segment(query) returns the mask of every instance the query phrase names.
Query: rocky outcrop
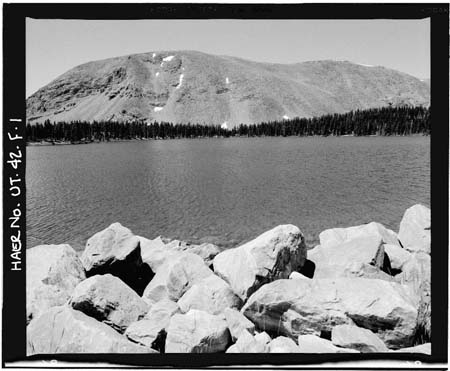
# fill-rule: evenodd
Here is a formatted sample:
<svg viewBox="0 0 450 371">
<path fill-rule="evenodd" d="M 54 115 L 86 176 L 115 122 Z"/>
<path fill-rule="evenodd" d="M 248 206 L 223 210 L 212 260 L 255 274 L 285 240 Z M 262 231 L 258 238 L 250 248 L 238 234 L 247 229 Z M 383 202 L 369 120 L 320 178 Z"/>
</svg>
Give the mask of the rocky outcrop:
<svg viewBox="0 0 450 371">
<path fill-rule="evenodd" d="M 424 252 L 430 254 L 431 252 L 431 213 L 430 209 L 422 205 L 418 204 L 407 209 L 400 223 L 399 233 L 398 237 L 403 247 L 409 251 L 414 252 Z"/>
<path fill-rule="evenodd" d="M 298 340 L 299 353 L 359 353 L 358 351 L 351 349 L 341 348 L 336 346 L 330 341 L 326 339 L 320 337 L 316 335 L 299 335 L 297 340 Z"/>
<path fill-rule="evenodd" d="M 26 251 L 27 256 L 26 275 L 26 292 L 27 314 L 27 322 L 37 317 L 51 307 L 62 305 L 66 302 L 79 282 L 85 279 L 85 273 L 82 265 L 75 251 L 67 244 L 61 245 L 42 245 L 31 248 Z"/>
<path fill-rule="evenodd" d="M 141 297 L 121 280 L 110 274 L 93 276 L 80 283 L 74 290 L 69 301 L 69 305 L 74 309 L 79 310 L 92 317 L 110 326 L 122 334 L 131 323 L 143 318 L 148 311 L 149 307 Z"/>
<path fill-rule="evenodd" d="M 194 284 L 198 283 L 207 277 L 214 274 L 205 264 L 203 260 L 197 255 L 185 252 L 180 252 L 172 258 L 167 260 L 157 271 L 154 277 L 145 289 L 143 295 L 143 299 L 152 304 L 164 299 L 168 299 L 177 302 Z"/>
<path fill-rule="evenodd" d="M 389 260 L 386 260 L 385 252 L 382 237 L 374 235 L 356 237 L 337 244 L 326 243 L 308 251 L 308 259 L 314 262 L 316 266 L 314 278 L 362 277 L 369 278 L 377 278 L 391 280 L 392 278 L 384 272 L 390 270 Z"/>
<path fill-rule="evenodd" d="M 304 237 L 299 228 L 292 225 L 282 225 L 264 233 L 255 239 L 239 247 L 227 250 L 219 254 L 213 259 L 214 272 L 228 282 L 233 290 L 242 300 L 246 300 L 249 296 L 265 283 L 281 278 L 288 278 L 292 271 L 300 269 L 304 263 L 306 258 L 306 246 L 304 241 Z"/>
<path fill-rule="evenodd" d="M 85 314 L 78 310 L 74 310 L 67 306 L 58 306 L 52 308 L 45 312 L 38 318 L 32 321 L 27 328 L 27 355 L 40 354 L 67 353 L 156 353 L 151 349 L 137 345 L 131 342 L 110 327 Z"/>
<path fill-rule="evenodd" d="M 235 308 L 240 309 L 242 305 L 241 299 L 235 294 L 227 283 L 219 277 L 213 274 L 211 274 L 197 283 L 193 284 L 179 300 L 178 304 L 182 312 L 187 312 L 191 309 L 196 309 L 205 311 L 211 314 L 217 314 L 221 313 L 228 308 Z"/>
<path fill-rule="evenodd" d="M 225 319 L 221 316 L 216 316 L 203 311 L 191 310 L 185 314 L 175 314 L 170 321 L 167 331 L 166 347 L 165 348 L 166 353 L 207 353 L 222 352 L 226 350 L 231 340 L 230 334 Z"/>
<path fill-rule="evenodd" d="M 339 278 L 337 279 L 290 280 L 281 279 L 263 286 L 249 298 L 242 310 L 245 316 L 255 323 L 257 327 L 271 333 L 288 336 L 294 338 L 299 335 L 310 334 L 319 335 L 324 332 L 329 332 L 334 327 L 340 324 L 353 324 L 375 331 L 380 338 L 391 348 L 397 348 L 406 344 L 412 345 L 417 314 L 417 304 L 409 295 L 409 291 L 399 284 L 375 279 L 353 278 Z"/>
<path fill-rule="evenodd" d="M 381 339 L 379 338 L 370 330 L 351 325 L 340 325 L 333 327 L 331 339 L 333 344 L 340 347 L 354 349 L 364 353 L 379 352 L 377 353 L 388 352 L 388 349 Z"/>
<path fill-rule="evenodd" d="M 88 240 L 84 251 L 81 257 L 81 260 L 88 276 L 109 273 L 118 277 L 137 292 L 140 296 L 152 277 L 153 273 L 148 265 L 143 263 L 141 256 L 139 239 L 127 228 L 123 227 L 120 223 L 113 223 L 109 227 L 102 231 L 97 233 Z"/>
</svg>

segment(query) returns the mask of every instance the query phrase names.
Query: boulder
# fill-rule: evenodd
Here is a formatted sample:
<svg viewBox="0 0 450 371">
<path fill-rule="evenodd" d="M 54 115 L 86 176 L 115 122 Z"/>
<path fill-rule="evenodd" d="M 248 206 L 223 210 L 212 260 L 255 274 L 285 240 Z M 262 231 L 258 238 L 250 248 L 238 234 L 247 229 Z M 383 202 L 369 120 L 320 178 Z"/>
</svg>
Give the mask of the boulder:
<svg viewBox="0 0 450 371">
<path fill-rule="evenodd" d="M 331 339 L 333 344 L 340 347 L 354 349 L 364 353 L 379 352 L 377 353 L 388 352 L 388 349 L 381 339 L 378 337 L 370 330 L 351 325 L 337 325 L 332 330 L 332 337 Z"/>
<path fill-rule="evenodd" d="M 199 245 L 192 244 L 182 241 L 174 240 L 169 243 L 166 246 L 176 251 L 184 251 L 192 253 L 200 256 L 204 260 L 205 264 L 209 266 L 212 264 L 214 257 L 220 253 L 221 249 L 217 246 L 211 243 L 203 243 Z"/>
<path fill-rule="evenodd" d="M 203 311 L 191 310 L 185 314 L 175 314 L 171 319 L 167 331 L 166 345 L 165 349 L 166 353 L 208 353 L 223 352 L 227 347 L 231 340 L 229 331 L 225 319 L 221 316 L 213 315 Z"/>
<path fill-rule="evenodd" d="M 254 335 L 256 340 L 262 342 L 264 344 L 268 345 L 271 341 L 272 340 L 270 336 L 264 331 L 259 333 L 258 333 Z"/>
<path fill-rule="evenodd" d="M 225 281 L 216 275 L 213 274 L 192 285 L 180 299 L 179 298 L 178 304 L 182 312 L 187 312 L 191 309 L 196 309 L 205 311 L 211 314 L 218 314 L 223 312 L 227 308 L 235 308 L 240 309 L 242 305 L 241 299 L 236 295 Z"/>
<path fill-rule="evenodd" d="M 291 339 L 287 337 L 281 336 L 279 336 L 271 341 L 269 345 L 269 353 L 300 353 L 300 349 L 295 342 Z"/>
<path fill-rule="evenodd" d="M 431 355 L 431 343 L 426 343 L 424 344 L 419 345 L 412 347 L 404 348 L 396 350 L 395 352 L 402 353 L 420 353 L 424 354 Z"/>
<path fill-rule="evenodd" d="M 107 325 L 93 318 L 86 315 L 80 311 L 74 310 L 67 306 L 59 306 L 52 308 L 45 312 L 38 318 L 32 321 L 27 328 L 27 355 L 38 354 L 69 353 L 156 353 L 154 350 L 134 344 Z"/>
<path fill-rule="evenodd" d="M 376 222 L 372 222 L 367 224 L 345 228 L 336 228 L 325 230 L 319 234 L 320 244 L 323 247 L 330 247 L 338 245 L 353 239 L 361 237 L 374 236 L 380 237 L 384 244 L 390 244 L 399 245 L 397 234 L 393 231 Z"/>
<path fill-rule="evenodd" d="M 247 331 L 243 331 L 240 335 L 235 344 L 227 349 L 226 353 L 268 353 L 268 343 L 266 343 L 261 339 L 256 338 Z"/>
<path fill-rule="evenodd" d="M 77 285 L 72 294 L 69 301 L 69 305 L 74 309 L 78 310 L 110 326 L 122 334 L 130 324 L 144 317 L 149 308 L 145 301 L 133 290 L 120 279 L 110 274 L 92 276 Z"/>
<path fill-rule="evenodd" d="M 421 252 L 411 254 L 411 259 L 404 263 L 401 273 L 394 277 L 396 281 L 409 287 L 412 293 L 415 297 L 417 301 L 418 312 L 416 333 L 415 338 L 415 342 L 423 343 L 431 340 L 431 257 L 426 253 Z"/>
<path fill-rule="evenodd" d="M 383 244 L 381 236 L 371 235 L 354 238 L 335 245 L 325 244 L 308 251 L 308 259 L 314 262 L 316 266 L 314 278 L 362 277 L 369 278 L 375 278 L 391 280 L 391 277 L 383 272 L 390 271 L 389 261 L 386 258 Z"/>
<path fill-rule="evenodd" d="M 176 313 L 180 312 L 180 309 L 177 303 L 168 299 L 164 299 L 152 305 L 149 311 L 144 318 L 147 319 L 153 319 L 159 322 L 163 322 L 169 319 Z"/>
<path fill-rule="evenodd" d="M 414 335 L 417 312 L 417 304 L 410 295 L 410 291 L 398 283 L 375 279 L 355 278 L 339 278 L 333 279 L 293 280 L 281 279 L 265 285 L 252 295 L 242 309 L 243 314 L 254 323 L 258 329 L 294 338 L 299 335 L 310 334 L 319 335 L 323 332 L 330 332 L 333 327 L 342 324 L 353 324 L 373 331 L 391 348 L 397 348 L 411 345 Z"/>
<path fill-rule="evenodd" d="M 144 318 L 145 319 L 132 323 L 126 330 L 125 335 L 132 341 L 152 348 L 164 353 L 165 349 L 165 343 L 167 332 L 167 328 L 173 315 L 179 312 L 179 308 L 176 302 L 164 299 L 152 306 L 150 310 Z"/>
<path fill-rule="evenodd" d="M 129 229 L 124 227 L 119 223 L 113 223 L 109 227 L 102 231 L 97 233 L 88 240 L 84 251 L 81 257 L 81 260 L 88 276 L 100 275 L 109 273 L 120 278 L 140 295 L 154 274 L 148 265 L 143 263 L 140 248 L 140 242 L 137 236 L 133 235 Z"/>
<path fill-rule="evenodd" d="M 402 268 L 402 272 L 395 276 L 396 281 L 403 284 L 411 286 L 416 293 L 420 296 L 420 291 L 419 289 L 423 282 L 431 282 L 431 258 L 428 254 L 421 252 L 417 253 L 411 254 L 411 259 L 404 263 Z"/>
<path fill-rule="evenodd" d="M 358 351 L 351 349 L 340 348 L 334 345 L 331 341 L 321 338 L 316 335 L 298 335 L 298 347 L 300 353 L 359 353 Z"/>
<path fill-rule="evenodd" d="M 431 252 L 431 210 L 423 205 L 417 204 L 406 210 L 400 224 L 398 237 L 403 247 L 407 250 L 414 252 L 424 252 L 430 254 Z"/>
<path fill-rule="evenodd" d="M 143 295 L 143 299 L 152 304 L 164 299 L 168 299 L 176 302 L 195 284 L 201 281 L 205 278 L 214 274 L 205 264 L 203 260 L 197 255 L 185 252 L 177 252 L 173 258 L 167 260 L 157 271 L 154 277 L 145 289 Z"/>
<path fill-rule="evenodd" d="M 61 245 L 42 245 L 31 248 L 26 251 L 27 256 L 26 273 L 26 293 L 27 315 L 27 322 L 37 317 L 51 307 L 63 305 L 69 298 L 78 283 L 85 279 L 85 273 L 82 264 L 73 248 L 65 243 Z"/>
<path fill-rule="evenodd" d="M 140 240 L 141 255 L 142 261 L 148 265 L 155 274 L 160 267 L 169 259 L 173 258 L 177 253 L 171 249 L 166 246 L 161 237 L 152 240 L 139 236 L 136 237 Z"/>
<path fill-rule="evenodd" d="M 311 279 L 302 274 L 298 272 L 295 271 L 290 274 L 289 279 L 302 279 L 309 280 Z"/>
<path fill-rule="evenodd" d="M 412 256 L 410 252 L 398 245 L 389 244 L 385 244 L 384 247 L 385 254 L 388 256 L 392 270 L 397 272 L 402 270 L 405 263 L 410 260 Z"/>
<path fill-rule="evenodd" d="M 247 331 L 253 335 L 255 331 L 255 325 L 250 321 L 240 312 L 234 309 L 230 308 L 226 308 L 223 312 L 228 327 L 231 335 L 232 341 L 236 341 L 239 337 L 242 332 Z"/>
<path fill-rule="evenodd" d="M 223 251 L 214 258 L 213 263 L 215 273 L 220 276 L 229 283 L 235 293 L 244 301 L 255 291 L 264 284 L 280 278 L 288 278 L 292 271 L 299 270 L 305 262 L 306 256 L 306 246 L 304 241 L 304 237 L 299 228 L 292 225 L 281 225 L 271 230 L 264 233 L 255 239 L 239 247 Z"/>
</svg>

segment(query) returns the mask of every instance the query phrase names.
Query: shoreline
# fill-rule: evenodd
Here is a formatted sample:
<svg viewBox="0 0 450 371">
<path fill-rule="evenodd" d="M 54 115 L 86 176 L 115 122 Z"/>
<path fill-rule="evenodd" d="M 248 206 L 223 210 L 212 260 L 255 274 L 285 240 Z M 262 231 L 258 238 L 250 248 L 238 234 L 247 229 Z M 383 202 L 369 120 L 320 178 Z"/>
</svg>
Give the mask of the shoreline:
<svg viewBox="0 0 450 371">
<path fill-rule="evenodd" d="M 301 136 L 232 136 L 228 137 L 224 136 L 208 137 L 180 138 L 144 138 L 122 139 L 114 139 L 101 141 L 97 140 L 91 141 L 79 141 L 75 142 L 65 141 L 51 141 L 47 140 L 30 142 L 31 141 L 26 141 L 26 146 L 34 147 L 49 146 L 74 145 L 107 143 L 126 142 L 153 141 L 191 140 L 195 139 L 199 140 L 210 139 L 224 139 L 247 138 L 247 139 L 254 138 L 318 138 L 316 137 L 325 138 L 341 138 L 345 137 L 358 138 L 383 137 L 429 137 L 432 135 L 422 134 L 396 135 L 359 135 L 347 134 L 345 135 L 333 135 L 323 136 L 319 135 Z"/>
<path fill-rule="evenodd" d="M 344 228 L 330 228 L 319 233 L 320 245 L 308 251 L 301 228 L 291 224 L 278 225 L 246 242 L 227 250 L 222 250 L 212 243 L 198 245 L 160 237 L 149 239 L 135 234 L 129 229 L 117 222 L 89 237 L 81 256 L 69 245 L 39 245 L 28 250 L 27 319 L 28 354 L 50 353 L 193 353 L 387 353 L 394 352 L 431 354 L 430 297 L 431 249 L 431 210 L 419 203 L 405 210 L 397 233 L 376 222 Z M 301 328 L 296 324 L 303 319 Z"/>
</svg>

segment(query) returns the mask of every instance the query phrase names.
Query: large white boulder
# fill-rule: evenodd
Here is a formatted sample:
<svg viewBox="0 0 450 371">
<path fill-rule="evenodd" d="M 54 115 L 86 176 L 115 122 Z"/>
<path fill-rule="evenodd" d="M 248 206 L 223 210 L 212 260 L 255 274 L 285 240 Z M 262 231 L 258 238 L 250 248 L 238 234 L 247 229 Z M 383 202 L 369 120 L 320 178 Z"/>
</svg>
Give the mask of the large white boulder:
<svg viewBox="0 0 450 371">
<path fill-rule="evenodd" d="M 160 267 L 169 259 L 173 258 L 177 253 L 177 252 L 167 247 L 161 237 L 158 237 L 152 240 L 145 238 L 146 237 L 137 236 L 140 242 L 141 253 L 142 261 L 148 265 L 155 274 Z"/>
<path fill-rule="evenodd" d="M 381 236 L 372 235 L 362 236 L 334 245 L 325 244 L 308 251 L 308 259 L 315 263 L 315 269 L 314 278 L 360 277 L 371 278 L 377 278 L 391 280 L 393 279 L 384 272 L 389 269 L 389 264 L 386 260 L 383 242 Z"/>
<path fill-rule="evenodd" d="M 299 353 L 300 349 L 296 343 L 291 339 L 287 337 L 281 336 L 279 336 L 271 341 L 269 344 L 269 353 Z"/>
<path fill-rule="evenodd" d="M 177 240 L 174 240 L 169 242 L 166 246 L 170 248 L 175 251 L 184 251 L 192 253 L 200 256 L 208 266 L 210 266 L 215 256 L 221 252 L 221 249 L 217 246 L 211 243 L 203 243 L 198 245 L 185 242 Z"/>
<path fill-rule="evenodd" d="M 257 338 L 249 333 L 248 331 L 243 331 L 239 336 L 235 344 L 227 349 L 226 353 L 267 353 L 269 349 L 268 342 L 265 342 L 262 338 Z"/>
<path fill-rule="evenodd" d="M 152 277 L 153 273 L 148 265 L 143 263 L 140 248 L 140 242 L 137 236 L 133 235 L 129 229 L 124 227 L 119 223 L 114 223 L 105 229 L 93 235 L 87 242 L 86 247 L 81 257 L 81 260 L 88 276 L 110 273 L 118 277 L 137 292 L 140 296 Z"/>
<path fill-rule="evenodd" d="M 241 299 L 234 293 L 229 285 L 222 279 L 213 274 L 206 277 L 200 281 L 192 285 L 180 299 L 179 298 L 178 304 L 182 312 L 187 312 L 191 309 L 197 309 L 205 311 L 212 314 L 218 314 L 223 312 L 227 308 L 235 308 L 240 309 L 242 305 Z"/>
<path fill-rule="evenodd" d="M 223 352 L 227 347 L 231 340 L 229 331 L 225 319 L 221 316 L 213 315 L 203 311 L 191 310 L 185 314 L 176 314 L 171 318 L 170 323 L 167 329 L 167 334 L 165 350 L 166 353 L 208 353 Z"/>
<path fill-rule="evenodd" d="M 384 250 L 389 258 L 390 264 L 392 269 L 398 271 L 402 270 L 405 263 L 412 258 L 411 253 L 407 250 L 398 245 L 388 244 L 384 244 Z"/>
<path fill-rule="evenodd" d="M 404 264 L 402 268 L 402 272 L 395 277 L 396 281 L 407 286 L 416 297 L 418 301 L 417 332 L 416 337 L 423 341 L 429 341 L 431 338 L 431 258 L 429 254 L 421 252 L 411 254 L 411 259 Z"/>
<path fill-rule="evenodd" d="M 278 280 L 263 286 L 249 298 L 242 311 L 246 317 L 256 324 L 257 328 L 293 338 L 299 335 L 310 334 L 320 335 L 323 331 L 328 332 L 334 327 L 341 324 L 353 324 L 373 331 L 391 348 L 397 348 L 411 345 L 416 325 L 417 311 L 417 300 L 410 296 L 410 290 L 397 283 L 374 279 L 354 278 L 338 278 L 332 279 L 292 280 Z"/>
<path fill-rule="evenodd" d="M 376 236 L 381 238 L 382 242 L 386 244 L 390 244 L 399 245 L 397 234 L 393 231 L 376 222 L 372 222 L 367 224 L 345 228 L 339 228 L 327 229 L 319 234 L 320 244 L 323 247 L 330 247 L 335 246 L 359 237 Z"/>
<path fill-rule="evenodd" d="M 60 306 L 52 308 L 45 312 L 38 318 L 32 321 L 27 328 L 27 355 L 38 354 L 69 353 L 156 353 L 152 349 L 140 346 L 129 341 L 125 337 L 114 330 L 109 326 L 93 318 L 86 315 L 80 311 L 74 310 L 67 306 Z"/>
<path fill-rule="evenodd" d="M 403 247 L 408 250 L 414 252 L 424 252 L 430 254 L 431 252 L 431 210 L 423 205 L 417 204 L 406 210 L 400 224 L 398 237 Z"/>
<path fill-rule="evenodd" d="M 176 302 L 195 284 L 201 281 L 205 278 L 214 274 L 205 264 L 203 260 L 197 255 L 185 252 L 177 252 L 173 258 L 168 260 L 159 268 L 151 281 L 145 289 L 143 295 L 143 299 L 152 304 L 164 299 L 168 299 Z"/>
<path fill-rule="evenodd" d="M 321 338 L 316 335 L 298 335 L 298 347 L 300 353 L 359 353 L 358 351 L 351 349 L 341 348 L 334 345 L 331 341 Z"/>
<path fill-rule="evenodd" d="M 244 300 L 265 283 L 281 278 L 288 278 L 291 272 L 298 270 L 303 266 L 306 258 L 306 247 L 303 235 L 298 227 L 291 225 L 281 225 L 271 230 L 264 233 L 253 240 L 239 247 L 227 250 L 222 252 L 215 257 L 213 261 L 214 271 L 226 281 L 230 284 L 234 292 Z"/>
<path fill-rule="evenodd" d="M 247 331 L 253 335 L 255 331 L 255 325 L 250 321 L 240 312 L 235 309 L 230 308 L 226 308 L 223 312 L 226 321 L 231 335 L 232 340 L 235 341 L 238 339 L 242 332 Z"/>
<path fill-rule="evenodd" d="M 395 277 L 397 282 L 411 286 L 416 293 L 420 295 L 420 286 L 425 282 L 431 282 L 431 258 L 428 254 L 421 252 L 417 253 L 411 254 L 411 258 L 403 264 L 402 268 L 402 272 Z"/>
<path fill-rule="evenodd" d="M 61 245 L 42 245 L 31 248 L 26 251 L 27 256 L 26 275 L 26 290 L 27 322 L 37 317 L 51 307 L 63 305 L 71 295 L 74 289 L 85 277 L 85 273 L 82 264 L 73 248 L 65 243 Z"/>
<path fill-rule="evenodd" d="M 363 353 L 377 352 L 379 353 L 384 352 L 388 352 L 388 349 L 381 339 L 378 337 L 370 330 L 351 325 L 338 325 L 333 328 L 331 340 L 334 345 L 345 348 L 349 348 L 357 350 Z"/>
<path fill-rule="evenodd" d="M 424 354 L 431 355 L 431 343 L 426 343 L 424 344 L 419 345 L 412 347 L 404 348 L 396 350 L 395 352 L 402 353 L 420 353 Z"/>
<path fill-rule="evenodd" d="M 130 324 L 144 317 L 149 309 L 145 301 L 133 290 L 120 279 L 110 274 L 104 275 L 95 275 L 83 281 L 77 285 L 72 294 L 69 301 L 69 305 L 74 309 L 79 310 L 92 317 L 110 326 L 119 332 L 123 333 Z"/>
<path fill-rule="evenodd" d="M 126 330 L 125 335 L 132 341 L 155 349 L 164 352 L 166 334 L 166 330 L 170 322 L 171 317 L 175 314 L 179 312 L 179 308 L 176 302 L 164 299 L 153 305 L 147 314 L 143 319 L 133 323 Z"/>
</svg>

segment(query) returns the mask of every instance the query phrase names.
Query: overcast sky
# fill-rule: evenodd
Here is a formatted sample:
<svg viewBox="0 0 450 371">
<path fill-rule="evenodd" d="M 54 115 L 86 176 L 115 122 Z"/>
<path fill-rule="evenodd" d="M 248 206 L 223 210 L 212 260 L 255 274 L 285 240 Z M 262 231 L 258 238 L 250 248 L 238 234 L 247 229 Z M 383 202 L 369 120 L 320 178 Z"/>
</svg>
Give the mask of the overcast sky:
<svg viewBox="0 0 450 371">
<path fill-rule="evenodd" d="M 164 50 L 196 50 L 219 55 L 229 55 L 262 62 L 287 63 L 326 59 L 345 60 L 363 64 L 379 65 L 398 70 L 420 78 L 430 78 L 430 19 L 420 20 L 202 20 L 134 20 L 130 21 L 112 20 L 41 20 L 26 19 L 27 97 L 72 67 L 90 61 L 130 54 Z"/>
</svg>

